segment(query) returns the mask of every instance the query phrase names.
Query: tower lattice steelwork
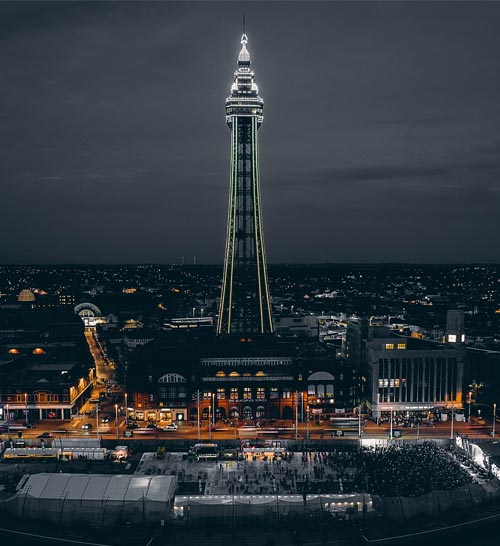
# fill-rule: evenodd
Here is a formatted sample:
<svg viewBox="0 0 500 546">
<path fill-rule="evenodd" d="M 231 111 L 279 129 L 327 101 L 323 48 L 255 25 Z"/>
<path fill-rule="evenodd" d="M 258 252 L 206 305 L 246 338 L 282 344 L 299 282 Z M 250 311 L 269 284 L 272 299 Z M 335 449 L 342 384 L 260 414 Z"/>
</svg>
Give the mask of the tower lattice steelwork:
<svg viewBox="0 0 500 546">
<path fill-rule="evenodd" d="M 238 59 L 238 68 L 235 73 L 230 95 L 226 101 L 226 120 L 231 132 L 231 159 L 230 190 L 225 258 L 221 298 L 217 328 L 218 334 L 272 333 L 273 329 L 261 214 L 261 207 L 257 132 L 263 120 L 263 101 L 260 97 L 251 66 L 250 55 L 247 49 L 248 38 L 244 33 L 241 40 L 242 45 Z"/>
</svg>

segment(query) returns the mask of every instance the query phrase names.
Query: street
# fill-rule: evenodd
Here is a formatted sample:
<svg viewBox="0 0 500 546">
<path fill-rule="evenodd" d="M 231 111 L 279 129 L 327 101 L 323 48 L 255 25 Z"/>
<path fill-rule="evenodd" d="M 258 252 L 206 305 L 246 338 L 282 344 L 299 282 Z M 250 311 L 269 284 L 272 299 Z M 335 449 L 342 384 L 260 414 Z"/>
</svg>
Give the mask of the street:
<svg viewBox="0 0 500 546">
<path fill-rule="evenodd" d="M 209 428 L 207 420 L 202 420 L 199 432 L 196 422 L 177 422 L 177 429 L 163 430 L 156 428 L 147 428 L 148 422 L 137 422 L 137 430 L 127 430 L 124 388 L 115 381 L 115 367 L 107 362 L 92 332 L 86 331 L 85 335 L 96 366 L 96 378 L 89 399 L 81 409 L 79 414 L 68 421 L 60 421 L 54 420 L 39 422 L 34 429 L 25 429 L 21 431 L 23 438 L 34 439 L 43 435 L 47 441 L 51 437 L 114 438 L 124 438 L 126 430 L 131 439 L 140 439 L 153 438 L 163 442 L 173 439 L 195 440 L 284 439 L 306 441 L 328 440 L 334 437 L 340 439 L 355 439 L 359 437 L 359 431 L 357 427 L 340 436 L 336 429 L 327 421 L 298 422 L 297 426 L 293 420 L 275 422 L 269 426 L 264 420 L 260 426 L 234 426 L 234 422 L 217 422 Z M 447 421 L 410 428 L 392 426 L 393 436 L 405 440 L 448 439 L 452 437 L 452 421 Z M 472 439 L 491 439 L 492 423 L 485 421 L 478 423 L 475 417 L 471 423 L 454 421 L 453 426 L 453 435 L 457 432 L 468 436 Z M 380 424 L 364 418 L 361 423 L 362 439 L 389 439 L 391 427 L 388 421 Z M 11 438 L 18 436 L 19 431 L 12 422 Z M 0 436 L 4 440 L 9 435 L 4 431 Z"/>
</svg>

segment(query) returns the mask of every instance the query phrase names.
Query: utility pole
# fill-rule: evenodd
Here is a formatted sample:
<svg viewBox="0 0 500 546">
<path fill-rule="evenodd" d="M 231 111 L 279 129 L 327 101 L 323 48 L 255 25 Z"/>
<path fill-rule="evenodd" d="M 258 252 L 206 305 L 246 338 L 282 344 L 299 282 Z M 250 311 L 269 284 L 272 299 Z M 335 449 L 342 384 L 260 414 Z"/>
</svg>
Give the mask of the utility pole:
<svg viewBox="0 0 500 546">
<path fill-rule="evenodd" d="M 96 406 L 96 429 L 97 439 L 99 439 L 99 402 Z"/>
<path fill-rule="evenodd" d="M 362 407 L 361 402 L 359 407 L 358 414 L 358 436 L 361 440 L 362 433 L 361 420 L 361 411 Z"/>
<path fill-rule="evenodd" d="M 201 436 L 200 425 L 200 391 L 198 388 L 197 392 L 196 397 L 197 395 L 197 435 L 199 441 Z"/>
<path fill-rule="evenodd" d="M 129 394 L 125 393 L 125 423 L 126 429 L 128 426 L 128 395 Z"/>
<path fill-rule="evenodd" d="M 295 420 L 295 438 L 297 441 L 298 437 L 298 391 L 296 391 L 295 396 Z"/>
<path fill-rule="evenodd" d="M 494 441 L 495 439 L 496 421 L 496 403 L 494 403 L 493 406 L 493 426 L 492 435 Z"/>
<path fill-rule="evenodd" d="M 118 408 L 118 404 L 115 404 L 115 416 L 116 434 L 116 438 L 118 441 L 119 437 L 119 427 Z"/>
</svg>

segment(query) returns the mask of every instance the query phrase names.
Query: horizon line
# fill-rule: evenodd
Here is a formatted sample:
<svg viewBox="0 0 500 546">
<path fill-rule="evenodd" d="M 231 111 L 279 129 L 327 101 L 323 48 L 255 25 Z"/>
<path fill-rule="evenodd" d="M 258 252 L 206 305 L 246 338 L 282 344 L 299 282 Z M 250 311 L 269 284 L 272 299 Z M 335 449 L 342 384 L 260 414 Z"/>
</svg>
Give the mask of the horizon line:
<svg viewBox="0 0 500 546">
<path fill-rule="evenodd" d="M 454 265 L 500 265 L 500 259 L 497 261 L 448 261 L 450 262 L 418 261 L 413 262 L 407 261 L 340 261 L 336 262 L 330 261 L 306 262 L 268 262 L 267 266 L 323 266 L 327 265 L 338 266 L 348 265 L 353 266 L 380 265 L 394 265 L 429 266 L 433 265 L 437 266 Z M 125 266 L 137 267 L 140 266 L 170 266 L 193 267 L 223 267 L 223 263 L 207 262 L 200 263 L 160 262 L 11 262 L 9 263 L 0 263 L 0 268 L 2 267 L 63 266 L 69 267 L 80 266 L 104 266 L 108 267 Z"/>
</svg>

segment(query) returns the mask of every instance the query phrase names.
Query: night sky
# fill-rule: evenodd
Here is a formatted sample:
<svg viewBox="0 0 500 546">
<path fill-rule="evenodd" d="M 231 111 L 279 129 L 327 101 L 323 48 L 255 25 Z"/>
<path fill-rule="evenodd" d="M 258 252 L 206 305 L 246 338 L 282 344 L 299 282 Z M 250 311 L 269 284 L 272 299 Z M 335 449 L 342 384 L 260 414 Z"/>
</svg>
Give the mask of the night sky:
<svg viewBox="0 0 500 546">
<path fill-rule="evenodd" d="M 235 71 L 241 33 L 242 10 L 246 11 L 249 48 L 264 106 L 264 122 L 259 134 L 266 248 L 269 262 L 360 262 L 383 261 L 434 262 L 498 261 L 500 257 L 500 3 L 254 2 L 194 3 L 73 3 L 0 3 L 0 260 L 4 263 L 113 262 L 190 262 L 195 254 L 199 263 L 222 263 L 229 184 L 229 130 L 225 123 L 224 103 Z"/>
</svg>

